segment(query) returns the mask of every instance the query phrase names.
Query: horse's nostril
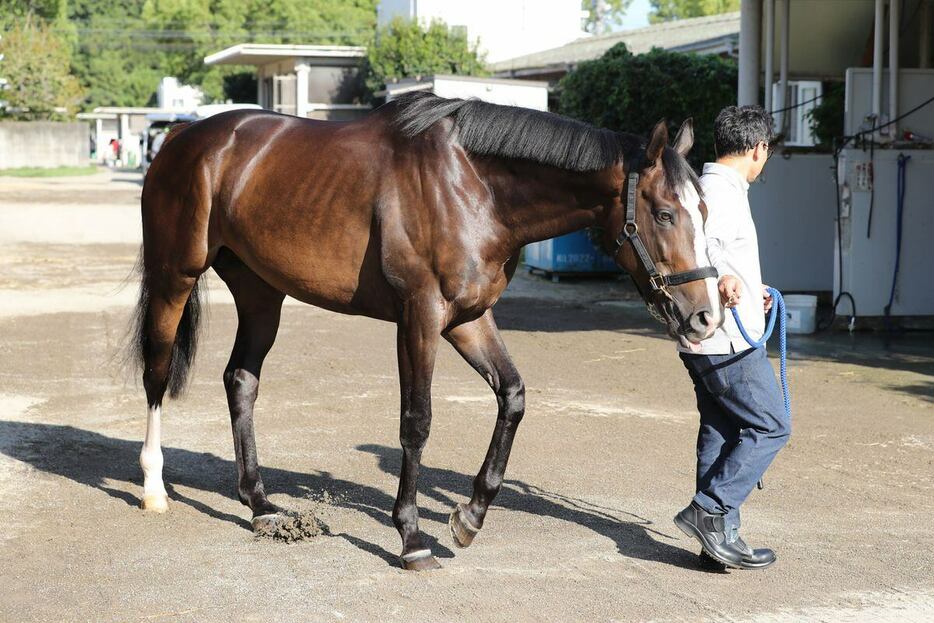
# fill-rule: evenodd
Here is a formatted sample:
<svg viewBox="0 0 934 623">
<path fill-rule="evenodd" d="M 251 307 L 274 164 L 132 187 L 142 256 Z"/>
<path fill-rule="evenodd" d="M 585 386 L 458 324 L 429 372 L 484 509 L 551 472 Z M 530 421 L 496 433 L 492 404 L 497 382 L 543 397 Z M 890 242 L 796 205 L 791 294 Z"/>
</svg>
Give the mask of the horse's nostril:
<svg viewBox="0 0 934 623">
<path fill-rule="evenodd" d="M 710 326 L 712 318 L 712 314 L 706 310 L 700 310 L 695 315 L 695 319 L 699 329 L 706 329 Z"/>
</svg>

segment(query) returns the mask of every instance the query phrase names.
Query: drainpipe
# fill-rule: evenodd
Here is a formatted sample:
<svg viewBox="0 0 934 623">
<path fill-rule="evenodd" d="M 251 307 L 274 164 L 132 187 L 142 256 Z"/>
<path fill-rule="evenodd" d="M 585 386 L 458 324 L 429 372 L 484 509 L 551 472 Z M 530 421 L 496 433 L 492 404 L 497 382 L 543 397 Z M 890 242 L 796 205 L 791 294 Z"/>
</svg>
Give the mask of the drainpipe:
<svg viewBox="0 0 934 623">
<path fill-rule="evenodd" d="M 900 8 L 901 0 L 890 0 L 889 23 L 889 121 L 898 117 L 898 90 L 899 68 L 899 42 Z M 887 135 L 895 139 L 898 135 L 896 123 L 886 129 Z"/>
<path fill-rule="evenodd" d="M 875 0 L 874 36 L 873 53 L 872 109 L 872 114 L 874 117 L 873 125 L 877 125 L 881 119 L 881 107 L 883 46 L 883 36 L 884 0 Z"/>
<path fill-rule="evenodd" d="M 934 21 L 934 11 L 932 11 L 932 3 L 928 0 L 923 0 L 922 13 L 922 17 L 920 27 L 920 41 L 919 50 L 920 58 L 919 67 L 923 69 L 931 68 L 931 43 L 932 35 L 931 28 Z"/>
<path fill-rule="evenodd" d="M 782 24 L 780 58 L 780 86 L 779 90 L 780 96 L 779 108 L 785 108 L 789 105 L 788 98 L 789 61 L 790 49 L 790 0 L 783 0 L 782 5 Z M 785 112 L 779 113 L 778 122 L 779 132 L 786 133 L 786 119 L 790 118 Z"/>
<path fill-rule="evenodd" d="M 741 0 L 740 9 L 739 61 L 737 102 L 740 106 L 758 104 L 760 61 L 762 7 L 762 0 Z"/>
<path fill-rule="evenodd" d="M 764 8 L 765 14 L 765 110 L 770 111 L 778 107 L 774 106 L 773 101 L 774 63 L 774 0 L 765 0 Z"/>
</svg>

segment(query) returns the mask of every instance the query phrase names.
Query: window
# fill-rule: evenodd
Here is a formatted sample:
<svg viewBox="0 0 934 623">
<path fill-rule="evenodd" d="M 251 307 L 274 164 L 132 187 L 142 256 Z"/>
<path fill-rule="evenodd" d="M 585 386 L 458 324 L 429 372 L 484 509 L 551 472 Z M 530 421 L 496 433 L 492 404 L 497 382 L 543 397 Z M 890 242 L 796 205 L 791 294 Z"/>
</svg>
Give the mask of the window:
<svg viewBox="0 0 934 623">
<path fill-rule="evenodd" d="M 786 134 L 784 144 L 790 146 L 812 146 L 816 144 L 817 140 L 813 133 L 808 113 L 819 103 L 822 92 L 821 81 L 789 81 L 788 103 L 783 107 L 781 95 L 778 82 L 773 85 L 773 110 L 780 110 L 786 106 L 790 109 L 774 115 L 776 124 L 782 116 Z M 781 128 L 776 127 L 776 131 L 781 132 Z"/>
</svg>

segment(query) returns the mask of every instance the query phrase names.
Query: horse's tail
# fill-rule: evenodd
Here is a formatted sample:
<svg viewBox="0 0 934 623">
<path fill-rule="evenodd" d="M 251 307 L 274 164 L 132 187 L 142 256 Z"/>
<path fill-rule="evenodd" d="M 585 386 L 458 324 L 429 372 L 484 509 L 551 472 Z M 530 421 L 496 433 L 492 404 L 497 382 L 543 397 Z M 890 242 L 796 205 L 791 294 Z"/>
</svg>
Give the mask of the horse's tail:
<svg viewBox="0 0 934 623">
<path fill-rule="evenodd" d="M 166 385 L 170 396 L 175 399 L 183 392 L 196 354 L 202 315 L 202 304 L 200 288 L 200 277 L 196 279 L 186 302 L 176 331 L 169 364 Z M 127 348 L 127 359 L 136 367 L 137 371 L 145 373 L 148 364 L 153 338 L 151 334 L 151 297 L 152 289 L 144 263 L 144 249 L 141 248 L 135 270 L 140 278 L 139 297 L 132 318 L 132 323 Z"/>
</svg>

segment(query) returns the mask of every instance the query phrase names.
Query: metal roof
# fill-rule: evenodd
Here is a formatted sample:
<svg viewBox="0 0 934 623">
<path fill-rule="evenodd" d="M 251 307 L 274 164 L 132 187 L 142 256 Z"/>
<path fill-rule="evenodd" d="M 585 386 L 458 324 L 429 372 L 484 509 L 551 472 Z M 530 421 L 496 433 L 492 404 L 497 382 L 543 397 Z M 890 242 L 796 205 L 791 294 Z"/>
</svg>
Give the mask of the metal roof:
<svg viewBox="0 0 934 623">
<path fill-rule="evenodd" d="M 579 39 L 562 46 L 490 64 L 494 72 L 505 72 L 573 65 L 583 61 L 597 59 L 617 43 L 624 42 L 632 53 L 647 53 L 653 46 L 671 50 L 701 52 L 732 51 L 732 42 L 738 35 L 740 27 L 739 11 L 717 15 L 659 23 L 647 27 Z"/>
<path fill-rule="evenodd" d="M 245 43 L 235 45 L 205 57 L 204 61 L 206 65 L 261 65 L 292 58 L 321 59 L 334 61 L 351 59 L 355 61 L 363 57 L 367 48 L 356 46 L 318 45 L 266 44 Z"/>
</svg>

